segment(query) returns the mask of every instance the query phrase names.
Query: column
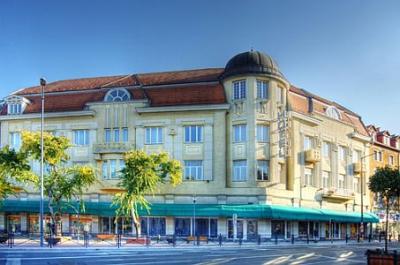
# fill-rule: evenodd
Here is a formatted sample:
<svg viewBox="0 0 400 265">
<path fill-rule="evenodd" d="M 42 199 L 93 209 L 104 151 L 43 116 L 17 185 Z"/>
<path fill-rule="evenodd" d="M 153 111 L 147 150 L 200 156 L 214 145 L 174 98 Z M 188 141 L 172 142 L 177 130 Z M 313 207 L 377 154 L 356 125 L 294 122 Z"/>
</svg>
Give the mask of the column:
<svg viewBox="0 0 400 265">
<path fill-rule="evenodd" d="M 21 223 L 21 231 L 22 233 L 26 233 L 28 231 L 27 218 L 27 214 L 25 213 L 20 213 Z"/>
<path fill-rule="evenodd" d="M 141 125 L 137 125 L 136 128 L 136 137 L 135 141 L 136 145 L 136 149 L 143 149 L 144 147 L 144 127 Z"/>
<path fill-rule="evenodd" d="M 166 235 L 173 235 L 175 233 L 175 229 L 174 218 L 172 217 L 168 217 L 164 218 L 166 219 Z"/>
<path fill-rule="evenodd" d="M 213 178 L 213 132 L 213 128 L 211 124 L 206 124 L 204 127 L 204 142 L 203 146 L 204 150 L 204 176 L 206 180 L 212 180 Z"/>
<path fill-rule="evenodd" d="M 326 228 L 326 224 L 325 222 L 321 222 L 320 225 L 320 229 L 319 234 L 321 239 L 325 239 L 326 236 L 325 232 Z"/>
<path fill-rule="evenodd" d="M 267 236 L 267 222 L 268 221 L 260 219 L 262 220 L 258 220 L 257 224 L 257 228 L 258 234 L 259 235 L 263 238 L 266 238 Z"/>
<path fill-rule="evenodd" d="M 228 236 L 227 233 L 227 220 L 224 218 L 218 218 L 217 232 L 218 236 L 220 234 L 223 236 Z"/>
<path fill-rule="evenodd" d="M 3 211 L 1 214 L 0 212 L 0 231 L 5 230 L 5 215 Z"/>
<path fill-rule="evenodd" d="M 266 220 L 266 236 L 267 238 L 271 238 L 272 236 L 272 231 L 271 220 Z"/>
<path fill-rule="evenodd" d="M 63 214 L 61 218 L 62 224 L 62 233 L 69 233 L 69 227 L 70 229 L 69 220 L 69 215 L 67 214 Z"/>
<path fill-rule="evenodd" d="M 243 222 L 243 240 L 247 240 L 247 219 L 244 219 Z"/>
<path fill-rule="evenodd" d="M 298 222 L 293 221 L 292 223 L 293 225 L 292 229 L 293 227 L 293 234 L 295 238 L 298 238 L 299 236 L 299 229 Z"/>
</svg>

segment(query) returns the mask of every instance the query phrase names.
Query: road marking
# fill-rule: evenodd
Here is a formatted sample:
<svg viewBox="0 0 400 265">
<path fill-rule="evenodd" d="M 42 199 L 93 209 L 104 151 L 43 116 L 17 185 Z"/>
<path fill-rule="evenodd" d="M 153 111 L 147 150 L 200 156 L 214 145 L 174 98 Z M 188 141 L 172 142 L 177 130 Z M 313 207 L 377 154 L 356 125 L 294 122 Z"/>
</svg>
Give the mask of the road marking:
<svg viewBox="0 0 400 265">
<path fill-rule="evenodd" d="M 21 259 L 17 258 L 9 258 L 7 259 L 6 260 L 6 265 L 20 265 L 21 263 Z"/>
</svg>

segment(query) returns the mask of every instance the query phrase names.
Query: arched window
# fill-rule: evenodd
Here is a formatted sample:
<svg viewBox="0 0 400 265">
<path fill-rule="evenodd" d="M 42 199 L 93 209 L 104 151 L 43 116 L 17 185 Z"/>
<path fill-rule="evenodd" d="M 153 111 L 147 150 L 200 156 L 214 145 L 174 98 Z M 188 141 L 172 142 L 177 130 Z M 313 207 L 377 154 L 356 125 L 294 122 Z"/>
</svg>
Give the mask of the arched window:
<svg viewBox="0 0 400 265">
<path fill-rule="evenodd" d="M 7 104 L 7 114 L 12 115 L 16 115 L 23 114 L 24 111 L 26 107 L 30 102 L 29 100 L 23 97 L 15 95 L 12 95 L 5 98 L 3 102 Z"/>
<path fill-rule="evenodd" d="M 335 107 L 331 106 L 326 109 L 326 115 L 331 118 L 338 120 L 342 119 L 341 118 L 341 116 L 339 110 Z"/>
<path fill-rule="evenodd" d="M 126 101 L 130 100 L 131 97 L 129 92 L 126 89 L 120 88 L 116 89 L 113 89 L 107 92 L 107 93 L 104 100 L 108 102 L 115 102 Z"/>
</svg>

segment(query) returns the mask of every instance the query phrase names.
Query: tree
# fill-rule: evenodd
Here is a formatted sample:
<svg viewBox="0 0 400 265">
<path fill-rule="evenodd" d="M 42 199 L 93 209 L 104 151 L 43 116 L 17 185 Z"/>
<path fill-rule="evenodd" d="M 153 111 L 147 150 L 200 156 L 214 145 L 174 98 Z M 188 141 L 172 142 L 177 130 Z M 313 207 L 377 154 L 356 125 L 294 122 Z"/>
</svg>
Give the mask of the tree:
<svg viewBox="0 0 400 265">
<path fill-rule="evenodd" d="M 391 203 L 390 204 L 391 199 L 398 198 L 400 197 L 400 174 L 399 169 L 388 167 L 381 168 L 377 168 L 375 173 L 370 179 L 369 187 L 372 192 L 376 193 L 377 196 L 382 196 L 382 197 L 386 203 L 386 214 L 385 235 L 385 252 L 387 252 L 388 230 L 388 222 L 389 210 Z"/>
<path fill-rule="evenodd" d="M 66 166 L 69 159 L 67 149 L 71 146 L 68 139 L 64 137 L 58 137 L 48 133 L 44 133 L 44 157 L 45 171 L 43 180 L 44 184 L 44 193 L 48 198 L 48 203 L 51 219 L 51 230 L 57 236 L 57 231 L 55 228 L 57 223 L 57 219 L 61 214 L 63 210 L 68 207 L 75 208 L 73 205 L 75 201 L 79 201 L 79 207 L 84 211 L 84 207 L 83 194 L 85 190 L 97 180 L 93 167 L 80 165 L 70 166 Z M 34 132 L 22 132 L 22 142 L 21 153 L 27 157 L 34 160 L 40 160 L 41 156 L 41 140 L 40 133 Z M 40 182 L 36 181 L 38 187 Z"/>
<path fill-rule="evenodd" d="M 37 181 L 37 179 L 34 174 L 31 173 L 29 164 L 28 163 L 27 157 L 24 153 L 18 152 L 6 146 L 0 150 L 0 201 L 6 199 L 7 197 L 16 193 L 16 186 L 25 186 L 26 184 L 33 183 Z"/>
<path fill-rule="evenodd" d="M 182 168 L 180 162 L 176 160 L 170 159 L 167 153 L 152 154 L 148 155 L 143 150 L 135 150 L 126 153 L 124 157 L 125 163 L 125 168 L 121 170 L 121 180 L 118 185 L 123 190 L 114 196 L 113 204 L 117 205 L 116 216 L 119 217 L 131 217 L 136 230 L 136 237 L 139 237 L 140 222 L 139 217 L 139 210 L 141 209 L 150 210 L 150 204 L 145 197 L 145 195 L 153 195 L 161 183 L 168 183 L 174 186 L 179 185 L 182 180 Z"/>
</svg>

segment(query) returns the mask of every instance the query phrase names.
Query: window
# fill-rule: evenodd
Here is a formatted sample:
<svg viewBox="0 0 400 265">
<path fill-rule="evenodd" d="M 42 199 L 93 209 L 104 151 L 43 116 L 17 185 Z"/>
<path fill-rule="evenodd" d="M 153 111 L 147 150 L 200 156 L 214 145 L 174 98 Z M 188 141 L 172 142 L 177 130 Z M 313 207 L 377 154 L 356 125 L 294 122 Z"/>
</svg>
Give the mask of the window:
<svg viewBox="0 0 400 265">
<path fill-rule="evenodd" d="M 343 190 L 344 188 L 345 179 L 345 175 L 341 174 L 339 174 L 338 179 L 338 189 L 339 189 Z"/>
<path fill-rule="evenodd" d="M 338 151 L 339 157 L 339 161 L 345 161 L 346 159 L 346 148 L 342 146 L 339 146 Z"/>
<path fill-rule="evenodd" d="M 125 89 L 121 89 L 115 89 L 111 90 L 107 93 L 105 97 L 105 101 L 110 102 L 117 102 L 126 101 L 130 100 L 130 96 L 129 92 Z"/>
<path fill-rule="evenodd" d="M 163 128 L 161 127 L 147 127 L 146 130 L 145 144 L 159 144 L 163 143 Z"/>
<path fill-rule="evenodd" d="M 234 142 L 245 142 L 247 138 L 246 134 L 246 130 L 247 128 L 246 124 L 241 124 L 239 125 L 235 125 L 233 126 L 234 134 Z"/>
<path fill-rule="evenodd" d="M 120 132 L 119 128 L 114 128 L 113 131 L 113 138 L 114 142 L 118 143 L 120 141 L 120 137 L 118 136 L 120 136 Z"/>
<path fill-rule="evenodd" d="M 10 148 L 17 150 L 20 149 L 21 145 L 21 133 L 19 132 L 11 132 L 10 135 Z"/>
<path fill-rule="evenodd" d="M 121 159 L 112 159 L 108 160 L 104 160 L 102 164 L 102 175 L 103 179 L 118 179 L 120 174 L 120 172 L 124 167 L 125 169 L 125 161 Z"/>
<path fill-rule="evenodd" d="M 203 161 L 201 160 L 187 160 L 185 161 L 184 162 L 184 180 L 195 180 L 199 181 L 204 180 L 203 173 Z"/>
<path fill-rule="evenodd" d="M 385 146 L 386 145 L 390 145 L 390 138 L 386 136 L 383 137 L 384 141 Z"/>
<path fill-rule="evenodd" d="M 111 129 L 105 129 L 104 132 L 104 137 L 105 143 L 110 143 L 111 141 Z"/>
<path fill-rule="evenodd" d="M 203 141 L 203 126 L 197 125 L 192 125 L 190 126 L 186 126 L 184 127 L 185 133 L 185 143 L 198 143 Z"/>
<path fill-rule="evenodd" d="M 304 151 L 306 151 L 313 148 L 313 138 L 309 136 L 304 136 L 304 140 L 303 145 Z"/>
<path fill-rule="evenodd" d="M 377 161 L 382 161 L 382 152 L 380 151 L 376 151 L 375 149 L 374 154 L 374 159 Z"/>
<path fill-rule="evenodd" d="M 280 103 L 284 103 L 284 98 L 285 96 L 284 89 L 280 87 L 278 87 L 277 90 L 277 102 Z"/>
<path fill-rule="evenodd" d="M 305 168 L 304 171 L 304 179 L 305 183 L 303 183 L 307 186 L 312 186 L 313 184 L 313 172 L 311 168 Z"/>
<path fill-rule="evenodd" d="M 269 142 L 269 126 L 259 124 L 258 126 L 257 124 L 257 141 L 260 142 Z"/>
<path fill-rule="evenodd" d="M 89 143 L 89 130 L 75 130 L 74 133 L 74 141 L 75 145 L 82 146 L 88 145 Z"/>
<path fill-rule="evenodd" d="M 245 160 L 236 160 L 234 161 L 233 162 L 233 180 L 231 181 L 237 182 L 246 181 L 247 179 L 247 161 Z"/>
<path fill-rule="evenodd" d="M 330 172 L 326 171 L 323 171 L 322 174 L 322 188 L 326 189 L 329 188 L 330 178 Z"/>
<path fill-rule="evenodd" d="M 265 160 L 258 160 L 257 163 L 257 180 L 263 181 L 267 181 L 269 178 L 269 161 Z"/>
<path fill-rule="evenodd" d="M 268 97 L 268 85 L 267 81 L 265 81 L 257 80 L 257 98 L 260 99 L 267 99 Z"/>
<path fill-rule="evenodd" d="M 389 156 L 389 165 L 394 165 L 394 156 L 390 155 L 392 156 Z"/>
<path fill-rule="evenodd" d="M 129 138 L 129 133 L 128 128 L 122 128 L 122 140 L 124 143 L 128 142 Z"/>
<path fill-rule="evenodd" d="M 334 119 L 339 120 L 340 120 L 340 113 L 338 109 L 335 107 L 331 106 L 327 108 L 325 113 L 326 113 L 327 116 Z"/>
<path fill-rule="evenodd" d="M 8 104 L 8 114 L 22 114 L 22 104 L 20 103 L 12 103 Z"/>
<path fill-rule="evenodd" d="M 357 163 L 360 162 L 361 158 L 361 151 L 355 150 L 353 150 L 353 155 L 352 157 L 353 163 Z"/>
<path fill-rule="evenodd" d="M 237 81 L 233 82 L 233 99 L 245 99 L 246 97 L 246 81 L 244 80 L 239 80 L 241 81 Z"/>
<path fill-rule="evenodd" d="M 331 147 L 330 143 L 326 142 L 323 142 L 323 157 L 329 159 L 331 151 Z"/>
<path fill-rule="evenodd" d="M 353 178 L 353 191 L 357 193 L 360 193 L 360 189 L 359 180 L 358 178 Z"/>
</svg>

